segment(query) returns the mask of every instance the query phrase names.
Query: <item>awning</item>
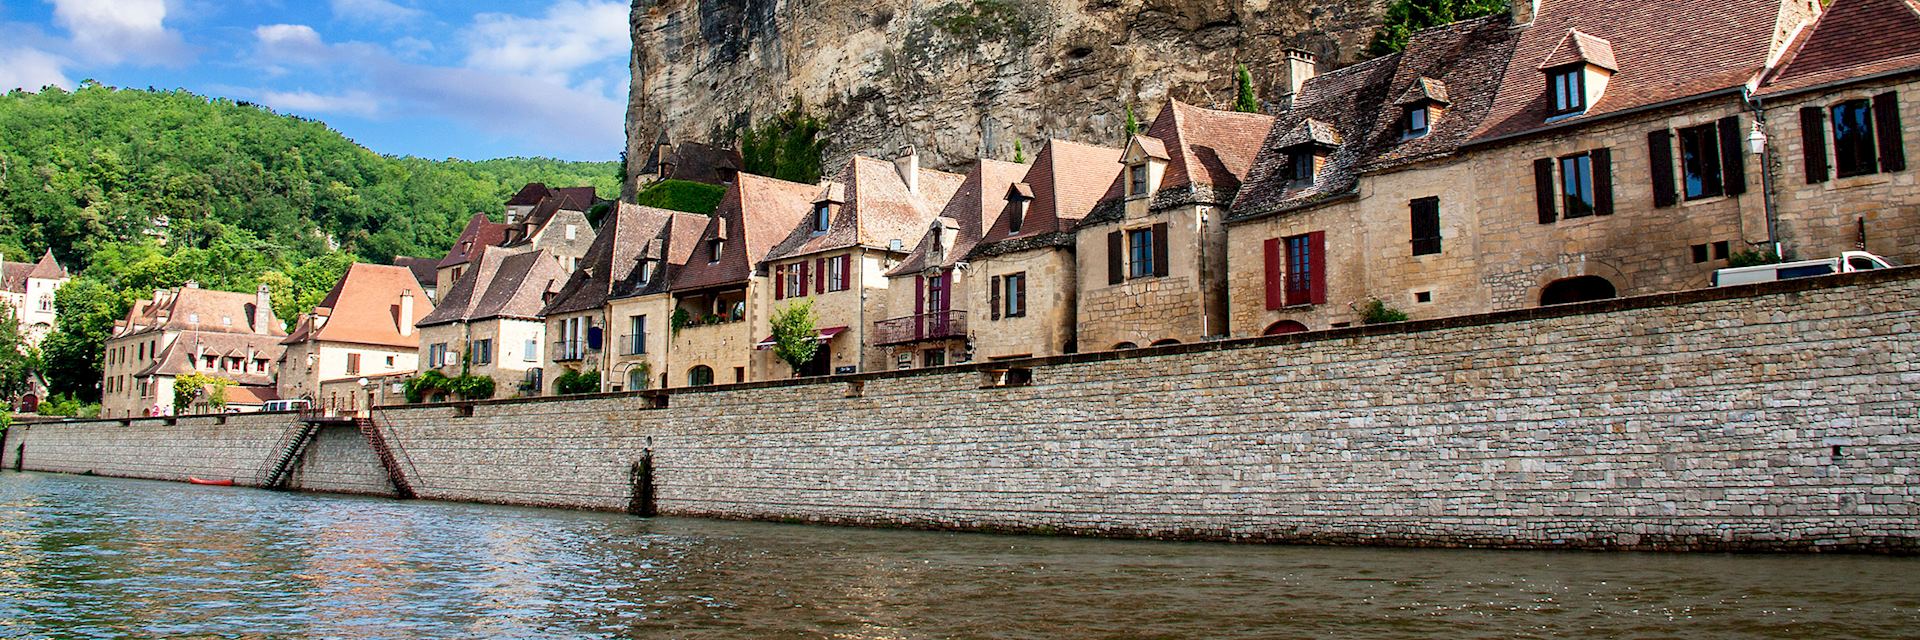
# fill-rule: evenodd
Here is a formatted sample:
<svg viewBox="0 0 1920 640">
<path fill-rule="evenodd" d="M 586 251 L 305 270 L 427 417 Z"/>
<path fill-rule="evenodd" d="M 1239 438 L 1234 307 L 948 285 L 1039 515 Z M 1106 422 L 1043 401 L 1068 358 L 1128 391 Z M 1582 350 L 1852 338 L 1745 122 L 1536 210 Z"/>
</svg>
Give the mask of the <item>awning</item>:
<svg viewBox="0 0 1920 640">
<path fill-rule="evenodd" d="M 819 329 L 814 338 L 815 342 L 827 342 L 848 329 L 846 326 L 838 326 Z M 757 350 L 764 350 L 772 348 L 775 343 L 773 336 L 769 336 L 753 346 Z"/>
</svg>

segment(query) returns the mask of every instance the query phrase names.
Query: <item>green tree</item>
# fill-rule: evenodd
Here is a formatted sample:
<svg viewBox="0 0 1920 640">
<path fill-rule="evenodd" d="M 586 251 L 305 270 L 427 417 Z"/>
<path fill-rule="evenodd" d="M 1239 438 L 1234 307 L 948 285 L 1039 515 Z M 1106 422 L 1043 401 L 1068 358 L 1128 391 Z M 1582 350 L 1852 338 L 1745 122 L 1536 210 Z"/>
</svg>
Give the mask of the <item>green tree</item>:
<svg viewBox="0 0 1920 640">
<path fill-rule="evenodd" d="M 1381 27 L 1377 30 L 1365 51 L 1366 57 L 1379 57 L 1403 50 L 1413 34 L 1422 30 L 1473 18 L 1497 14 L 1507 11 L 1509 6 L 1507 0 L 1394 0 L 1388 5 Z"/>
<path fill-rule="evenodd" d="M 1242 63 L 1237 65 L 1235 72 L 1237 95 L 1234 110 L 1238 112 L 1253 113 L 1261 112 L 1260 103 L 1256 94 L 1251 74 L 1247 66 Z"/>
<path fill-rule="evenodd" d="M 1013 163 L 1022 163 L 1022 164 L 1026 162 L 1026 157 L 1024 151 L 1022 142 L 1020 140 L 1016 140 L 1014 146 L 1014 152 Z"/>
<path fill-rule="evenodd" d="M 14 311 L 5 302 L 0 302 L 0 398 L 12 398 L 26 391 L 29 383 L 29 378 L 38 367 L 39 355 L 25 340 L 19 329 L 19 323 Z"/>
<path fill-rule="evenodd" d="M 812 361 L 818 353 L 819 344 L 816 340 L 818 319 L 811 300 L 790 304 L 777 310 L 771 318 L 774 355 L 790 365 L 797 376 L 800 369 Z"/>
<path fill-rule="evenodd" d="M 821 176 L 822 157 L 828 141 L 823 135 L 826 131 L 825 123 L 809 114 L 801 101 L 795 96 L 787 110 L 741 133 L 740 149 L 746 172 L 793 182 L 810 184 L 818 182 Z"/>
<path fill-rule="evenodd" d="M 554 379 L 556 392 L 561 395 L 596 393 L 601 390 L 601 379 L 598 371 L 581 372 L 569 369 Z"/>
<path fill-rule="evenodd" d="M 1125 109 L 1125 120 L 1124 129 L 1128 137 L 1139 134 L 1143 128 L 1130 102 Z"/>
<path fill-rule="evenodd" d="M 191 372 L 176 378 L 174 382 L 174 399 L 173 404 L 176 415 L 183 413 L 198 400 L 203 400 L 215 413 L 224 410 L 227 402 L 227 389 L 237 383 L 233 380 L 223 377 Z"/>
</svg>

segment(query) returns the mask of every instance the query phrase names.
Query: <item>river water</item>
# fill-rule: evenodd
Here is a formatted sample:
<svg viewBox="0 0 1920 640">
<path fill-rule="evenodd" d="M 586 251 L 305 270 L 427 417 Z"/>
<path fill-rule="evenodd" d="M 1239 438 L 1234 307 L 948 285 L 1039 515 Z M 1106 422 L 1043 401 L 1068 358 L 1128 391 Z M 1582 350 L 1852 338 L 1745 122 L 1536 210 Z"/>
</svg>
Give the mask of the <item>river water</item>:
<svg viewBox="0 0 1920 640">
<path fill-rule="evenodd" d="M 1861 556 L 1763 556 L 1324 548 L 1144 542 L 873 530 L 679 519 L 286 493 L 117 479 L 0 472 L 0 638 L 48 637 L 879 638 L 1471 638 L 1476 637 L 1891 638 L 1920 636 L 1920 560 Z"/>
</svg>

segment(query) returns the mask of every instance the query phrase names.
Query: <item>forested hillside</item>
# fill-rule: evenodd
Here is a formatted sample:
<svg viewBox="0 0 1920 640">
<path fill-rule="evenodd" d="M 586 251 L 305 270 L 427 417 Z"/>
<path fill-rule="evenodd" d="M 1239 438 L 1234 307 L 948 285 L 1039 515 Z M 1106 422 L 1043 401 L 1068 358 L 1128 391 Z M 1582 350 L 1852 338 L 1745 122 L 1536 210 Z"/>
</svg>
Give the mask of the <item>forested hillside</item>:
<svg viewBox="0 0 1920 640">
<path fill-rule="evenodd" d="M 441 256 L 471 214 L 480 210 L 498 216 L 504 200 L 528 181 L 561 186 L 594 185 L 607 197 L 618 193 L 617 163 L 581 163 L 519 158 L 470 162 L 383 156 L 364 148 L 319 122 L 276 114 L 263 107 L 175 91 L 122 90 L 87 83 L 75 91 L 14 92 L 0 97 L 0 253 L 10 260 L 27 260 L 48 249 L 78 277 L 57 297 L 62 328 L 44 344 L 44 366 L 56 391 L 95 398 L 100 341 L 132 300 L 191 278 L 210 288 L 250 291 L 261 281 L 276 286 L 275 307 L 285 320 L 318 299 L 352 260 L 385 261 L 396 255 Z M 622 141 L 608 140 L 609 156 L 616 152 Z"/>
</svg>

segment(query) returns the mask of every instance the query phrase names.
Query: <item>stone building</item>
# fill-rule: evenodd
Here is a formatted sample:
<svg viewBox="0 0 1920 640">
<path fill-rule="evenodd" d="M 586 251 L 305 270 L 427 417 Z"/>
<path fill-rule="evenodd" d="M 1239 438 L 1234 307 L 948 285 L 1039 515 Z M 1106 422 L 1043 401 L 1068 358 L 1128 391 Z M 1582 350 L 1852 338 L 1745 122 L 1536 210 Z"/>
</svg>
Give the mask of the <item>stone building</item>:
<svg viewBox="0 0 1920 640">
<path fill-rule="evenodd" d="M 989 360 L 1047 356 L 1076 352 L 1075 327 L 1078 288 L 1073 229 L 1101 198 L 1120 170 L 1121 150 L 1052 139 L 1042 147 L 1020 181 L 1009 186 L 1001 201 L 992 204 L 1002 208 L 967 256 L 968 276 L 989 286 L 972 288 L 968 295 L 969 333 L 975 358 Z"/>
<path fill-rule="evenodd" d="M 409 269 L 414 275 L 417 281 L 429 300 L 437 300 L 438 288 L 438 258 L 396 256 L 392 259 L 391 264 Z"/>
<path fill-rule="evenodd" d="M 101 417 L 125 418 L 175 414 L 175 379 L 192 372 L 234 380 L 228 399 L 238 407 L 275 398 L 275 365 L 281 358 L 286 331 L 272 310 L 268 288 L 263 284 L 252 294 L 206 290 L 191 281 L 181 288 L 156 290 L 150 298 L 136 301 L 124 319 L 116 321 L 104 348 Z"/>
<path fill-rule="evenodd" d="M 593 187 L 551 188 L 541 183 L 529 183 L 505 202 L 504 222 L 494 223 L 483 213 L 475 213 L 447 253 L 436 265 L 436 294 L 449 290 L 468 268 L 472 258 L 481 247 L 513 247 L 515 251 L 542 250 L 561 263 L 563 270 L 569 273 L 593 242 L 593 230 L 586 215 L 599 201 Z"/>
<path fill-rule="evenodd" d="M 613 358 L 645 354 L 649 317 L 656 323 L 665 322 L 665 315 L 641 313 L 626 317 L 624 325 L 616 325 L 607 303 L 612 294 L 623 287 L 644 287 L 655 282 L 665 285 L 668 226 L 677 222 L 683 227 L 702 227 L 706 217 L 619 202 L 605 217 L 593 244 L 567 281 L 541 311 L 548 343 L 543 368 L 547 373 L 546 392 L 556 392 L 556 382 L 566 371 L 598 373 L 602 390 L 621 385 L 614 379 Z M 634 366 L 651 371 L 650 364 L 625 367 L 617 374 L 626 375 Z M 646 372 L 640 379 L 643 388 L 651 375 Z"/>
<path fill-rule="evenodd" d="M 918 154 L 911 152 L 892 162 L 857 155 L 841 172 L 814 191 L 797 224 L 780 230 L 780 240 L 767 254 L 759 270 L 773 280 L 763 292 L 770 313 L 753 317 L 755 352 L 752 365 L 756 379 L 862 371 L 893 367 L 884 351 L 873 348 L 872 321 L 889 318 L 886 273 L 910 252 L 906 243 L 923 235 L 961 183 L 963 176 L 919 167 Z M 813 363 L 796 372 L 771 351 L 771 310 L 810 300 L 818 319 L 820 349 Z"/>
<path fill-rule="evenodd" d="M 358 381 L 417 371 L 419 341 L 415 325 L 435 309 L 411 268 L 357 263 L 350 266 L 326 297 L 309 313 L 299 316 L 288 336 L 281 343 L 284 349 L 277 375 L 277 397 L 285 399 L 301 398 L 321 408 L 351 412 L 368 406 L 362 393 L 340 391 L 342 381 L 349 390 L 358 386 Z"/>
<path fill-rule="evenodd" d="M 804 221 L 821 188 L 743 173 L 728 190 L 692 248 L 683 268 L 671 274 L 670 295 L 673 304 L 668 321 L 669 338 L 662 386 L 693 386 L 747 381 L 754 354 L 755 327 L 765 327 L 771 296 L 762 292 L 768 285 L 766 273 L 755 270 L 771 249 Z"/>
<path fill-rule="evenodd" d="M 19 329 L 27 344 L 37 346 L 57 325 L 54 293 L 69 280 L 69 275 L 48 250 L 36 263 L 0 262 L 0 303 L 7 307 L 19 323 Z"/>
<path fill-rule="evenodd" d="M 1227 334 L 1226 247 L 1225 214 L 1274 120 L 1272 116 L 1211 110 L 1170 100 L 1147 129 L 1129 139 L 1120 158 L 1125 167 L 1099 202 L 1076 228 L 1078 343 L 1082 351 L 1189 342 Z"/>
<path fill-rule="evenodd" d="M 686 142 L 675 146 L 663 129 L 634 177 L 634 183 L 641 186 L 661 180 L 683 180 L 718 185 L 732 184 L 744 166 L 741 154 L 735 149 L 697 142 Z"/>
<path fill-rule="evenodd" d="M 492 222 L 485 213 L 475 213 L 445 255 L 436 265 L 436 299 L 452 288 L 453 284 L 465 274 L 474 258 L 484 247 L 496 247 L 505 243 L 509 229 L 513 228 L 512 224 Z"/>
<path fill-rule="evenodd" d="M 450 377 L 468 374 L 493 378 L 496 398 L 536 395 L 544 385 L 541 366 L 546 327 L 539 314 L 549 297 L 558 292 L 568 276 L 559 261 L 545 251 L 479 245 L 461 277 L 445 290 L 436 308 L 416 323 L 419 333 L 420 371 L 436 370 Z"/>
<path fill-rule="evenodd" d="M 1687 0 L 1654 4 L 1615 0 L 1517 2 L 1511 15 L 1455 24 L 1417 34 L 1406 51 L 1310 80 L 1269 137 L 1229 224 L 1233 333 L 1242 336 L 1357 324 L 1372 301 L 1419 318 L 1702 287 L 1737 252 L 1770 246 L 1763 164 L 1746 145 L 1755 121 L 1745 95 L 1819 8 L 1810 0 Z"/>
<path fill-rule="evenodd" d="M 710 223 L 708 216 L 670 211 L 670 216 L 654 235 L 636 234 L 644 244 L 626 278 L 613 283 L 606 302 L 606 312 L 613 343 L 605 355 L 604 384 L 610 390 L 634 390 L 672 386 L 668 356 L 674 334 L 671 325 L 676 305 L 670 286 L 675 278 L 703 245 L 700 240 Z M 602 235 L 609 233 L 603 223 Z"/>
<path fill-rule="evenodd" d="M 1920 261 L 1920 183 L 1907 162 L 1912 141 L 1920 139 L 1920 8 L 1901 0 L 1835 0 L 1813 26 L 1801 32 L 1753 98 L 1765 109 L 1765 150 L 1777 168 L 1772 175 L 1773 200 L 1782 255 L 1800 259 L 1837 256 L 1845 250 L 1863 249 L 1910 265 Z"/>
<path fill-rule="evenodd" d="M 991 160 L 976 161 L 953 196 L 901 262 L 887 272 L 887 308 L 892 317 L 872 320 L 872 342 L 881 357 L 897 368 L 926 367 L 972 361 L 974 337 L 969 324 L 987 310 L 986 305 L 973 305 L 971 292 L 980 289 L 965 258 L 979 242 L 985 229 L 994 226 L 1008 209 L 1009 198 L 1028 198 L 1013 187 L 1027 171 L 1027 165 Z M 1023 306 L 1022 298 L 1006 301 Z M 1000 282 L 989 278 L 981 282 Z"/>
</svg>

